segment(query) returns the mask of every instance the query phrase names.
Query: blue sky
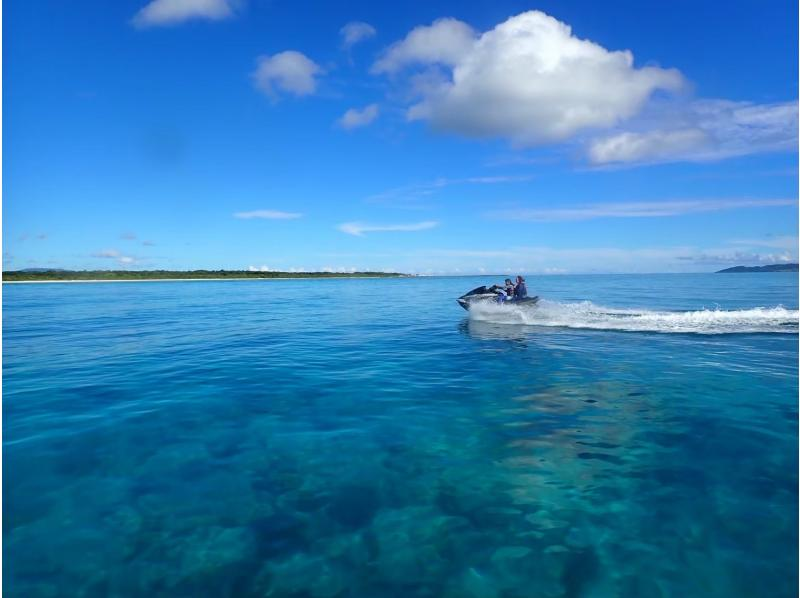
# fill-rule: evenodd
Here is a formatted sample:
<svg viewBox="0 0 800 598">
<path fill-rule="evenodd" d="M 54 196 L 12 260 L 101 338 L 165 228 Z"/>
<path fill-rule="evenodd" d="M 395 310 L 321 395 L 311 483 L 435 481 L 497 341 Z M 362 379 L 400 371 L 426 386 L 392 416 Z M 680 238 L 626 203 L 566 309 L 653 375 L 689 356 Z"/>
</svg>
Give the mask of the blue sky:
<svg viewBox="0 0 800 598">
<path fill-rule="evenodd" d="M 31 267 L 170 269 L 388 270 L 419 273 L 687 272 L 797 259 L 797 3 L 788 2 L 435 2 L 413 3 L 226 0 L 52 1 L 6 2 L 4 18 L 3 243 L 5 270 Z"/>
</svg>

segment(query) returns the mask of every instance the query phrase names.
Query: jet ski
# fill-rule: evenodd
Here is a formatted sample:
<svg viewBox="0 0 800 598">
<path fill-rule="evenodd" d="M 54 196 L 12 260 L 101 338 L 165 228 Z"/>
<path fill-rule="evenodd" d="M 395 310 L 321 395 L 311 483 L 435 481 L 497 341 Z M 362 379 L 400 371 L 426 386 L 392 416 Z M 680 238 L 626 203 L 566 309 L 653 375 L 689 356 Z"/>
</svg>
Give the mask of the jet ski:
<svg viewBox="0 0 800 598">
<path fill-rule="evenodd" d="M 492 303 L 502 306 L 533 307 L 539 302 L 539 296 L 527 297 L 520 299 L 507 299 L 503 301 L 498 300 L 498 296 L 505 296 L 505 292 L 503 288 L 497 285 L 493 285 L 489 287 L 483 286 L 474 289 L 463 295 L 457 299 L 458 304 L 466 310 L 469 310 L 471 306 L 482 303 Z"/>
</svg>

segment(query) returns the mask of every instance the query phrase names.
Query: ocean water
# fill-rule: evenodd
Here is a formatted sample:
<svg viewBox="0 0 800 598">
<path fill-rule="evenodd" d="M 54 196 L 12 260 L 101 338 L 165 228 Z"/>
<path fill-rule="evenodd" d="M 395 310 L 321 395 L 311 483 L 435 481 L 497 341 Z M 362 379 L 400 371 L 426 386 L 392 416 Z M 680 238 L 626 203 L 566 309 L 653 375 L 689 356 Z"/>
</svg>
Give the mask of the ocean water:
<svg viewBox="0 0 800 598">
<path fill-rule="evenodd" d="M 468 316 L 454 301 L 457 296 L 494 278 L 454 278 L 3 285 L 3 593 L 11 598 L 132 596 L 529 598 L 534 597 L 786 597 L 798 595 L 798 280 L 795 274 L 529 277 L 529 289 L 543 298 L 536 312 L 487 308 Z"/>
</svg>

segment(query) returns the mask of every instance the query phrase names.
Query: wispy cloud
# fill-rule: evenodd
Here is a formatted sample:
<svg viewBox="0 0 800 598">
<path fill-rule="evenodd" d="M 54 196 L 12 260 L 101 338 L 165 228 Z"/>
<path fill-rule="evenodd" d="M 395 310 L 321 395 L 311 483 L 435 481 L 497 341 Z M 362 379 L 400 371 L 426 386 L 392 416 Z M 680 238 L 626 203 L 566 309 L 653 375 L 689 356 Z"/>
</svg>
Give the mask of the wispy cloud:
<svg viewBox="0 0 800 598">
<path fill-rule="evenodd" d="M 535 246 L 514 245 L 498 249 L 485 249 L 466 247 L 442 247 L 370 252 L 323 253 L 315 256 L 325 262 L 349 265 L 333 267 L 333 271 L 365 270 L 415 273 L 420 274 L 543 274 L 606 272 L 620 273 L 627 272 L 708 272 L 732 265 L 755 265 L 797 261 L 797 250 L 773 250 L 743 249 L 726 242 L 719 246 L 676 245 L 672 246 L 616 247 L 591 245 L 580 247 L 539 245 Z M 253 271 L 281 270 L 286 271 L 323 271 L 329 267 L 317 265 L 310 268 L 288 268 L 281 264 L 250 266 Z"/>
<path fill-rule="evenodd" d="M 425 221 L 421 222 L 406 224 L 370 224 L 358 222 L 350 222 L 339 225 L 338 230 L 354 236 L 362 236 L 366 233 L 375 232 L 407 232 L 427 230 L 437 227 L 439 222 L 433 221 Z"/>
<path fill-rule="evenodd" d="M 658 105 L 638 123 L 631 123 L 632 129 L 592 140 L 588 147 L 588 158 L 594 164 L 647 164 L 680 161 L 711 161 L 737 156 L 771 152 L 796 151 L 798 142 L 798 109 L 796 101 L 768 104 L 719 100 L 698 100 L 684 104 Z"/>
<path fill-rule="evenodd" d="M 577 273 L 596 272 L 667 272 L 708 271 L 717 266 L 721 267 L 734 264 L 751 265 L 797 261 L 797 251 L 744 251 L 731 246 L 711 247 L 697 247 L 689 245 L 623 248 L 603 246 L 571 247 L 534 246 L 513 246 L 497 250 L 484 250 L 468 248 L 451 248 L 421 249 L 408 253 L 398 253 L 380 256 L 382 260 L 396 264 L 394 269 L 406 272 L 450 274 L 455 273 L 512 273 L 547 274 L 569 272 Z"/>
<path fill-rule="evenodd" d="M 797 260 L 796 254 L 794 255 L 788 251 L 779 253 L 769 253 L 765 254 L 749 252 L 735 251 L 718 253 L 710 253 L 702 252 L 694 255 L 678 256 L 677 259 L 701 264 L 735 265 L 754 265 L 784 263 L 789 263 Z"/>
<path fill-rule="evenodd" d="M 467 258 L 497 258 L 495 257 L 508 258 L 519 254 L 517 250 L 484 250 L 462 249 L 434 249 L 425 251 L 426 255 L 431 255 L 444 257 Z"/>
<path fill-rule="evenodd" d="M 742 179 L 748 179 L 765 177 L 792 177 L 796 179 L 798 176 L 798 169 L 795 167 L 788 168 L 756 169 L 757 170 L 739 169 L 735 170 L 725 169 L 711 169 L 705 168 L 701 171 L 696 171 L 682 175 L 681 179 L 687 180 Z"/>
<path fill-rule="evenodd" d="M 345 49 L 349 49 L 353 46 L 376 35 L 376 29 L 371 25 L 364 22 L 354 21 L 348 23 L 340 29 L 340 34 L 342 41 L 342 45 Z"/>
<path fill-rule="evenodd" d="M 140 28 L 175 25 L 191 20 L 204 20 L 215 21 L 227 19 L 234 15 L 234 0 L 152 0 L 137 13 L 131 21 L 134 26 Z"/>
<path fill-rule="evenodd" d="M 373 203 L 388 203 L 398 201 L 414 201 L 434 193 L 438 190 L 451 186 L 462 185 L 484 185 L 507 184 L 531 181 L 535 177 L 528 175 L 502 175 L 500 176 L 481 176 L 457 178 L 440 177 L 433 180 L 394 188 L 368 197 L 367 201 Z"/>
<path fill-rule="evenodd" d="M 234 217 L 240 219 L 269 219 L 278 220 L 295 219 L 303 217 L 301 213 L 280 211 L 276 210 L 255 210 L 253 211 L 237 212 L 233 214 Z"/>
<path fill-rule="evenodd" d="M 792 250 L 797 251 L 798 247 L 798 236 L 773 236 L 757 239 L 736 239 L 729 241 L 730 244 L 739 246 L 750 247 L 764 247 L 777 249 Z"/>
<path fill-rule="evenodd" d="M 659 130 L 644 132 L 624 132 L 607 137 L 595 140 L 590 144 L 588 152 L 590 160 L 594 164 L 617 163 L 672 160 L 680 156 L 698 155 L 708 147 L 711 141 L 707 132 L 698 128 L 688 128 L 676 130 Z"/>
<path fill-rule="evenodd" d="M 91 254 L 91 257 L 100 258 L 116 258 L 120 256 L 120 252 L 116 250 L 112 249 L 105 249 Z"/>
<path fill-rule="evenodd" d="M 125 240 L 136 240 L 138 236 L 134 233 L 130 232 L 126 232 L 120 235 L 120 239 Z"/>
<path fill-rule="evenodd" d="M 117 262 L 117 264 L 125 266 L 128 265 L 133 265 L 138 263 L 139 259 L 133 256 L 125 255 L 115 249 L 106 249 L 89 254 L 94 258 L 113 260 Z"/>
<path fill-rule="evenodd" d="M 680 200 L 645 202 L 605 203 L 563 208 L 548 208 L 501 210 L 488 213 L 487 216 L 498 219 L 547 222 L 552 221 L 576 221 L 603 218 L 643 218 L 676 216 L 695 213 L 711 212 L 749 208 L 758 208 L 797 205 L 797 200 L 793 199 L 700 199 L 698 200 Z"/>
</svg>

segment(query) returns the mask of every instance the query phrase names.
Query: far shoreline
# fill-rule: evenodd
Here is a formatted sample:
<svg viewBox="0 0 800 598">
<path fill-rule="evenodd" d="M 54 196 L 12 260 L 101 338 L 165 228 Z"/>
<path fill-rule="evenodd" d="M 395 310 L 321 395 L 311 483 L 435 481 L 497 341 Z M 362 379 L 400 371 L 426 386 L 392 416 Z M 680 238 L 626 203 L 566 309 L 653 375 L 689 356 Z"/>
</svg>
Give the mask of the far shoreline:
<svg viewBox="0 0 800 598">
<path fill-rule="evenodd" d="M 508 273 L 494 274 L 479 273 L 473 274 L 408 274 L 402 273 L 376 274 L 371 273 L 362 275 L 341 273 L 303 275 L 303 272 L 293 276 L 258 276 L 175 278 L 113 278 L 83 279 L 79 278 L 65 279 L 51 278 L 47 279 L 8 280 L 3 277 L 0 281 L 4 284 L 41 284 L 64 283 L 68 284 L 85 283 L 94 284 L 103 283 L 170 282 L 270 281 L 285 280 L 358 280 L 424 278 L 494 278 L 508 276 Z M 736 273 L 753 274 L 757 273 L 780 274 L 798 274 L 797 270 L 755 270 L 749 271 L 737 270 L 732 272 L 719 271 L 701 272 L 631 272 L 627 273 L 611 272 L 606 273 L 588 272 L 568 273 L 564 272 L 554 273 L 527 273 L 526 276 L 547 277 L 570 276 L 621 276 L 642 275 L 646 276 L 657 275 L 702 275 L 726 273 Z"/>
<path fill-rule="evenodd" d="M 268 281 L 291 280 L 347 280 L 401 278 L 414 278 L 410 274 L 400 276 L 325 276 L 321 277 L 307 276 L 283 277 L 236 277 L 214 278 L 152 278 L 130 279 L 77 279 L 55 280 L 2 280 L 2 284 L 30 284 L 75 283 L 126 283 L 149 282 L 191 282 L 214 281 Z"/>
</svg>

